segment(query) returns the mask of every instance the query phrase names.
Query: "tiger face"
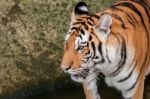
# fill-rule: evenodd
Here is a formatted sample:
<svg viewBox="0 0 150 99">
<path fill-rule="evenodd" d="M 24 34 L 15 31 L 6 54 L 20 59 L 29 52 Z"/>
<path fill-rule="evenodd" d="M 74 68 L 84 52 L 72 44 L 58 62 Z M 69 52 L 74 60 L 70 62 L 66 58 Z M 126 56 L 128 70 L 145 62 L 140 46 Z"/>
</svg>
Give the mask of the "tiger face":
<svg viewBox="0 0 150 99">
<path fill-rule="evenodd" d="M 91 72 L 91 69 L 93 73 L 95 68 L 94 68 L 96 64 L 104 64 L 104 57 L 102 53 L 102 48 L 103 44 L 101 43 L 105 43 L 107 38 L 109 35 L 111 31 L 110 28 L 112 23 L 112 19 L 110 15 L 109 14 L 105 14 L 101 15 L 102 14 L 97 14 L 93 15 L 89 14 L 87 5 L 84 3 L 82 2 L 77 4 L 72 14 L 70 26 L 70 28 L 67 35 L 66 35 L 64 47 L 64 54 L 62 60 L 61 66 L 64 71 L 70 74 L 71 74 L 73 80 L 80 82 L 83 82 L 86 78 Z"/>
</svg>

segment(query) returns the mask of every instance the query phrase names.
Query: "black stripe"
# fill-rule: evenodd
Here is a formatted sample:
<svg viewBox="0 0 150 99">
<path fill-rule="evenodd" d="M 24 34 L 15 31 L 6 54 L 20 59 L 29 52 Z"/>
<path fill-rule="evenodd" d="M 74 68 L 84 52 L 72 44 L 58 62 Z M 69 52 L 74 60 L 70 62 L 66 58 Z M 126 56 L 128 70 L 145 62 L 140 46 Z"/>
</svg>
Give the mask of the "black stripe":
<svg viewBox="0 0 150 99">
<path fill-rule="evenodd" d="M 106 47 L 106 57 L 109 63 L 111 63 L 111 61 L 108 56 L 108 51 Z"/>
<path fill-rule="evenodd" d="M 127 54 L 126 50 L 126 46 L 124 38 L 121 36 L 123 41 L 122 42 L 121 55 L 121 59 L 119 63 L 118 64 L 118 68 L 116 70 L 109 74 L 109 76 L 114 76 L 118 75 L 121 71 L 121 70 L 123 67 L 126 61 L 127 57 L 126 52 Z"/>
<path fill-rule="evenodd" d="M 137 59 L 133 68 L 127 77 L 124 78 L 118 81 L 120 83 L 130 78 L 137 65 L 138 61 Z M 134 61 L 135 61 L 135 60 L 134 59 Z M 133 64 L 133 63 L 132 62 L 132 64 Z"/>
<path fill-rule="evenodd" d="M 78 77 L 83 77 L 81 78 L 86 79 L 86 76 L 83 72 L 82 74 L 78 74 Z"/>
<path fill-rule="evenodd" d="M 136 27 L 135 23 L 132 18 L 128 13 L 127 15 L 128 17 L 127 18 L 128 22 L 135 28 Z M 135 20 L 136 20 L 136 19 L 135 18 Z"/>
<path fill-rule="evenodd" d="M 128 17 L 127 19 L 131 26 L 132 25 L 135 29 L 135 23 L 134 25 L 133 21 L 131 21 Z"/>
<path fill-rule="evenodd" d="M 92 26 L 93 24 L 91 22 L 87 21 L 88 24 Z"/>
<path fill-rule="evenodd" d="M 121 17 L 116 14 L 112 13 L 111 15 L 116 19 L 121 22 L 122 26 L 121 24 L 122 28 L 126 29 L 127 28 L 124 23 Z"/>
<path fill-rule="evenodd" d="M 135 86 L 137 82 L 139 77 L 138 77 L 134 84 L 129 88 L 126 90 L 128 91 L 132 90 Z M 137 66 L 137 65 L 138 64 L 134 65 Z"/>
<path fill-rule="evenodd" d="M 92 39 L 92 36 L 90 34 L 89 41 L 93 40 Z"/>
<path fill-rule="evenodd" d="M 126 14 L 128 17 L 127 19 L 130 24 L 135 28 L 136 27 L 135 24 L 134 20 L 137 20 L 134 18 L 132 18 L 131 14 L 130 16 L 128 12 L 124 11 L 124 10 L 119 8 L 115 6 L 114 6 L 109 7 L 113 10 L 117 10 Z"/>
<path fill-rule="evenodd" d="M 81 23 L 84 27 L 87 31 L 88 29 L 88 27 L 86 23 L 85 22 L 81 22 Z"/>
<path fill-rule="evenodd" d="M 89 48 L 89 43 L 88 41 L 86 46 Z"/>
<path fill-rule="evenodd" d="M 101 18 L 97 15 L 95 14 L 91 16 L 94 17 L 98 19 Z"/>
<path fill-rule="evenodd" d="M 83 21 L 83 19 L 75 19 L 78 21 Z"/>
<path fill-rule="evenodd" d="M 80 43 L 85 44 L 88 42 L 85 41 Z"/>
<path fill-rule="evenodd" d="M 129 73 L 127 77 L 124 78 L 119 80 L 118 82 L 120 83 L 125 81 L 129 79 L 133 73 L 133 72 L 135 68 L 133 68 L 133 70 Z"/>
<path fill-rule="evenodd" d="M 133 11 L 139 16 L 141 20 L 143 25 L 147 32 L 148 34 L 148 31 L 144 22 L 142 15 L 138 9 L 132 4 L 128 2 L 125 2 L 117 4 L 114 6 L 122 6 L 127 7 L 131 9 Z"/>
<path fill-rule="evenodd" d="M 144 9 L 148 17 L 149 20 L 149 24 L 150 24 L 150 6 L 147 5 L 144 0 L 143 2 L 138 2 L 138 1 L 135 2 L 139 3 L 140 5 L 143 6 Z M 148 45 L 147 46 L 148 46 L 148 51 L 147 50 L 146 57 L 145 57 L 145 62 L 144 61 L 142 66 L 145 66 L 146 65 L 146 62 L 149 56 L 149 52 L 148 51 L 149 51 L 149 40 L 150 40 L 149 33 L 150 33 L 150 30 L 148 34 L 148 31 L 147 31 L 147 37 L 148 37 Z M 147 7 L 149 8 L 147 9 Z M 149 11 L 148 10 L 149 10 Z"/>
<path fill-rule="evenodd" d="M 85 57 L 86 60 L 85 63 L 92 57 L 92 53 L 89 57 Z M 86 54 L 90 54 L 90 50 L 89 52 Z"/>
<path fill-rule="evenodd" d="M 135 16 L 131 13 L 129 14 L 131 15 L 129 15 L 135 24 L 139 25 L 138 21 Z"/>
<path fill-rule="evenodd" d="M 144 60 L 145 60 L 143 63 L 141 68 L 137 79 L 133 85 L 134 86 L 132 86 L 125 91 L 129 91 L 133 89 L 136 85 L 139 79 L 142 72 L 142 71 L 147 64 L 146 65 L 147 61 L 148 58 L 149 54 L 149 53 L 146 53 L 146 56 Z"/>
<path fill-rule="evenodd" d="M 149 14 L 150 10 L 149 12 L 147 8 L 146 5 L 147 7 L 146 2 L 145 4 L 143 0 L 143 2 L 135 1 L 133 2 L 135 2 L 142 6 L 144 9 L 148 17 L 149 21 L 150 24 L 150 16 Z M 149 56 L 148 52 L 144 55 L 146 55 L 145 59 L 145 63 L 144 61 L 142 66 L 145 66 L 146 64 L 147 58 L 148 60 L 148 54 Z M 149 34 L 147 30 L 148 43 L 148 47 L 149 45 Z M 145 27 L 146 27 L 146 26 L 145 25 Z M 149 48 L 148 49 L 149 51 Z"/>
<path fill-rule="evenodd" d="M 150 22 L 150 6 L 147 6 L 148 5 L 144 2 L 142 3 L 146 6 L 145 7 L 148 7 L 148 9 L 146 8 L 146 12 L 148 16 L 149 20 L 149 24 Z"/>
<path fill-rule="evenodd" d="M 135 82 L 130 88 L 128 88 L 126 91 L 129 91 L 132 90 L 133 88 L 135 88 L 136 85 L 139 79 L 140 76 L 140 72 L 138 77 L 137 80 Z M 143 68 L 143 67 L 142 67 Z M 142 69 L 141 70 L 142 70 Z M 140 71 L 141 72 L 141 71 Z"/>
<path fill-rule="evenodd" d="M 74 22 L 73 25 L 81 24 L 83 22 L 78 21 L 80 22 Z"/>
<path fill-rule="evenodd" d="M 79 36 L 81 39 L 82 41 L 82 36 L 80 34 Z"/>
<path fill-rule="evenodd" d="M 82 70 L 84 71 L 80 73 L 83 75 L 83 79 L 86 79 L 87 75 L 88 77 L 89 69 L 84 69 L 86 70 Z"/>
<path fill-rule="evenodd" d="M 139 14 L 140 19 L 141 17 L 142 25 L 143 23 L 145 30 L 146 28 L 147 34 L 148 40 L 147 38 L 148 42 L 148 47 L 149 45 L 149 36 L 148 31 L 144 22 L 142 15 L 137 9 L 136 7 L 129 3 L 124 3 L 123 5 L 123 3 L 120 5 L 118 6 L 124 6 L 128 7 L 134 11 L 138 16 Z M 137 79 L 135 82 L 131 87 L 126 90 L 127 91 L 129 91 L 133 89 L 133 87 L 134 89 L 138 81 L 140 76 L 143 69 L 143 66 L 144 68 L 149 54 L 148 51 L 146 54 L 145 61 L 144 61 L 141 69 Z M 149 51 L 149 48 L 148 49 Z"/>
<path fill-rule="evenodd" d="M 96 50 L 94 42 L 91 42 L 91 44 L 93 49 L 94 55 L 93 53 L 93 58 L 94 58 L 96 53 L 95 50 Z"/>
<path fill-rule="evenodd" d="M 78 30 L 80 29 L 76 27 L 72 27 L 71 30 Z"/>
<path fill-rule="evenodd" d="M 79 18 L 81 18 L 86 19 L 90 17 L 89 15 L 87 16 L 83 16 Z"/>
<path fill-rule="evenodd" d="M 102 55 L 102 43 L 100 42 L 98 46 L 98 50 L 99 50 L 101 57 Z"/>
<path fill-rule="evenodd" d="M 93 23 L 94 25 L 94 19 L 93 21 L 92 16 L 87 20 Z"/>
<path fill-rule="evenodd" d="M 121 3 L 120 3 L 114 6 L 123 6 L 128 7 L 132 10 L 139 16 L 144 27 L 147 33 L 147 38 L 148 36 L 147 41 L 148 39 L 148 45 L 146 46 L 149 46 L 149 41 L 150 37 L 149 36 L 149 32 L 144 22 L 142 15 L 134 5 L 130 3 L 125 2 Z"/>
<path fill-rule="evenodd" d="M 83 29 L 81 29 L 81 34 L 85 35 L 85 31 L 84 33 Z"/>
<path fill-rule="evenodd" d="M 144 22 L 144 20 L 142 16 L 142 15 L 135 6 L 129 3 L 125 2 L 117 4 L 114 6 L 122 6 L 127 7 L 131 9 L 133 11 L 139 16 L 144 27 L 147 33 L 147 37 L 149 38 L 149 36 L 148 31 Z M 132 86 L 125 91 L 129 91 L 133 89 L 136 85 L 139 79 L 141 73 L 143 69 L 143 66 L 144 68 L 147 60 L 146 58 L 147 58 L 149 54 L 147 51 L 147 56 L 145 57 L 145 61 L 144 61 L 141 69 L 137 80 L 136 81 L 133 85 L 134 86 Z M 149 39 L 147 39 L 148 41 L 148 47 L 149 45 Z M 148 48 L 148 50 L 149 50 L 149 49 Z"/>
<path fill-rule="evenodd" d="M 100 42 L 98 46 L 98 49 L 100 54 L 102 58 L 101 62 L 98 62 L 100 63 L 104 63 L 105 62 L 102 52 L 102 43 Z M 97 64 L 98 64 L 98 63 L 97 63 Z"/>
<path fill-rule="evenodd" d="M 127 91 L 129 91 L 133 89 L 133 87 L 134 89 L 140 77 L 140 75 L 143 69 L 144 66 L 145 68 L 146 60 L 146 59 L 148 55 L 145 57 L 145 61 L 144 61 L 139 73 L 138 77 L 135 82 L 131 87 L 126 90 Z M 138 61 L 138 60 L 137 59 L 137 61 Z M 135 66 L 136 66 L 136 65 L 135 64 Z"/>
<path fill-rule="evenodd" d="M 118 39 L 120 38 L 116 36 L 118 35 L 116 34 L 112 31 L 111 32 L 116 39 L 117 39 L 118 43 L 121 43 L 120 39 Z"/>
<path fill-rule="evenodd" d="M 149 9 L 150 11 L 150 5 L 147 3 L 150 3 L 144 0 L 143 2 Z"/>
<path fill-rule="evenodd" d="M 148 17 L 149 21 L 150 24 L 150 15 L 149 14 L 150 10 L 149 12 L 144 2 L 136 1 L 131 1 L 137 3 L 143 7 Z"/>
<path fill-rule="evenodd" d="M 87 31 L 88 29 L 88 27 L 86 23 L 84 22 L 74 22 L 73 25 L 82 24 Z"/>
</svg>

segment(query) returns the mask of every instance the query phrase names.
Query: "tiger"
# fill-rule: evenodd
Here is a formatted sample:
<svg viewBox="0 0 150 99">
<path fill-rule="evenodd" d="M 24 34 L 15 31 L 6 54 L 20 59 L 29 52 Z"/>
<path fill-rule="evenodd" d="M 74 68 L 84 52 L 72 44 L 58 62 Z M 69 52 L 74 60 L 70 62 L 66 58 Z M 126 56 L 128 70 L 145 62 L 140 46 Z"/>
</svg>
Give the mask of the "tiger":
<svg viewBox="0 0 150 99">
<path fill-rule="evenodd" d="M 113 87 L 120 91 L 123 99 L 143 99 L 144 89 L 144 83 L 147 75 L 150 74 L 150 0 L 120 0 L 100 11 L 95 13 L 90 13 L 88 5 L 84 2 L 80 2 L 75 5 L 71 14 L 71 20 L 68 32 L 65 37 L 64 45 L 64 49 L 62 58 L 61 65 L 62 70 L 70 75 L 73 80 L 77 82 L 82 83 L 86 99 L 101 99 L 101 95 L 98 91 L 98 84 L 97 86 L 98 74 L 100 73 L 104 75 L 104 79 L 106 83 L 109 87 Z"/>
</svg>

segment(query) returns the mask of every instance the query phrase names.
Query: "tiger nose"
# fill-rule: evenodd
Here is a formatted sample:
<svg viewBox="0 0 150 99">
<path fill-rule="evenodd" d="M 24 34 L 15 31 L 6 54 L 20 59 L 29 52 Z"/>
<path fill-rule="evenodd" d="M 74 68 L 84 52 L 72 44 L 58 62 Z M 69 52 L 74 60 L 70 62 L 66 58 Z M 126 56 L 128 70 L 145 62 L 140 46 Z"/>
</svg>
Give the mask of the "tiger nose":
<svg viewBox="0 0 150 99">
<path fill-rule="evenodd" d="M 71 66 L 61 65 L 61 67 L 65 72 L 69 70 L 70 68 L 71 70 Z"/>
</svg>

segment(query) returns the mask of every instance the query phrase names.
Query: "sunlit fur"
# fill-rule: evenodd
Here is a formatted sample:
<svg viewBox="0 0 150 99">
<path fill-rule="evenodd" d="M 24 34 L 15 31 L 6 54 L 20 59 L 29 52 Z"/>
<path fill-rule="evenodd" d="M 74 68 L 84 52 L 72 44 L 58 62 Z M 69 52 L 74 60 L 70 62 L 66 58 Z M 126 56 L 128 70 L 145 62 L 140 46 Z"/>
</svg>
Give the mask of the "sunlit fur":
<svg viewBox="0 0 150 99">
<path fill-rule="evenodd" d="M 94 96 L 90 98 L 86 93 L 88 99 L 100 99 L 95 81 L 96 81 L 98 73 L 101 73 L 105 76 L 105 80 L 108 85 L 116 88 L 121 91 L 122 95 L 125 99 L 143 99 L 143 95 L 144 85 L 145 76 L 150 73 L 150 5 L 149 1 L 143 0 L 122 0 L 112 5 L 101 12 L 94 14 L 90 14 L 87 12 L 87 8 L 79 9 L 80 13 L 73 11 L 71 19 L 70 28 L 66 37 L 64 47 L 64 54 L 62 60 L 62 66 L 63 70 L 71 75 L 73 80 L 79 82 L 86 83 L 84 89 L 88 89 L 90 93 Z M 82 2 L 81 4 L 77 6 L 82 6 Z M 81 12 L 85 12 L 82 14 Z"/>
</svg>

